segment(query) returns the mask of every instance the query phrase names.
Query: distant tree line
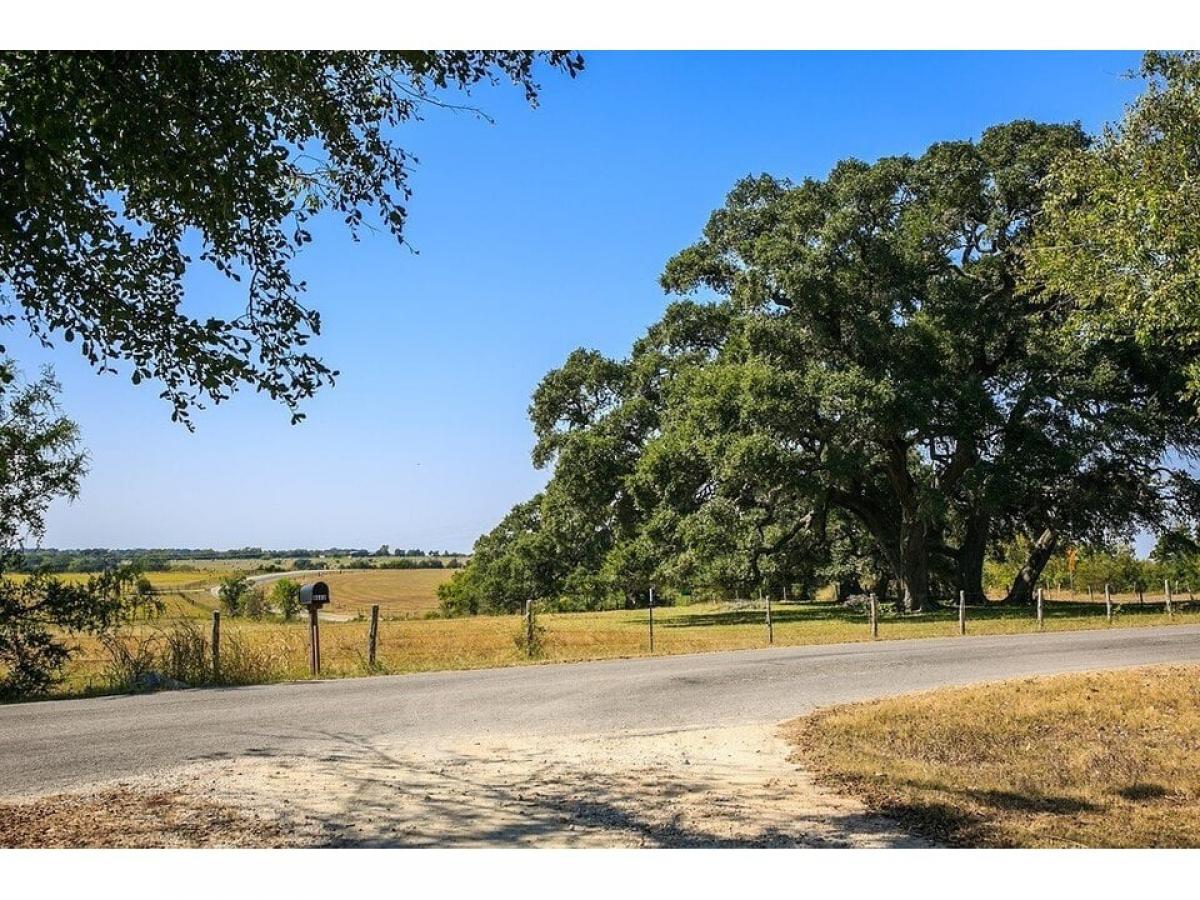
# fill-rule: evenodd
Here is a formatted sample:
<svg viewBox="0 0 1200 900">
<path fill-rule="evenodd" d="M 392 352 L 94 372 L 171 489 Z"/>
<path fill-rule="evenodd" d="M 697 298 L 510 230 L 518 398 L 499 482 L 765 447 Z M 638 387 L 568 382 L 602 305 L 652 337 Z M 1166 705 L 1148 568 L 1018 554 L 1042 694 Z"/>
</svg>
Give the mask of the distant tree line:
<svg viewBox="0 0 1200 900">
<path fill-rule="evenodd" d="M 371 559 L 383 556 L 390 558 L 380 566 L 399 568 L 429 568 L 456 567 L 459 558 L 466 555 L 447 550 L 398 549 L 391 554 L 348 548 L 270 550 L 255 547 L 220 551 L 208 549 L 172 548 L 133 548 L 125 549 L 91 548 L 73 550 L 34 548 L 19 551 L 19 558 L 13 565 L 12 571 L 62 573 L 100 572 L 123 565 L 135 565 L 143 572 L 168 570 L 172 562 L 197 562 L 231 560 L 267 561 L 289 559 L 295 561 L 295 568 L 318 568 L 329 558 L 346 558 L 363 561 L 369 567 Z"/>
</svg>

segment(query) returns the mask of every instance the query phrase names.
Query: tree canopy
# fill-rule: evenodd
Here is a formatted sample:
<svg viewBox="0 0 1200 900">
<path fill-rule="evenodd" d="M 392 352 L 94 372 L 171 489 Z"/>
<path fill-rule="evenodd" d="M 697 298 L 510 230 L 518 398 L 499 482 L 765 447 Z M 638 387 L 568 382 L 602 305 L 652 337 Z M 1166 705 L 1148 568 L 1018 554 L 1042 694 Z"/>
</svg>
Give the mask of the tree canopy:
<svg viewBox="0 0 1200 900">
<path fill-rule="evenodd" d="M 561 594 L 593 577 L 628 596 L 651 584 L 714 585 L 736 592 L 779 587 L 818 574 L 852 587 L 863 577 L 905 609 L 918 610 L 963 591 L 978 600 L 988 546 L 1022 537 L 1029 553 L 1008 594 L 1011 602 L 1027 601 L 1041 569 L 1062 540 L 1104 540 L 1196 508 L 1197 484 L 1186 468 L 1200 446 L 1200 430 L 1181 396 L 1185 383 L 1180 365 L 1119 330 L 1097 333 L 1075 315 L 1071 299 L 1025 277 L 1026 252 L 1036 234 L 1047 175 L 1061 156 L 1084 151 L 1089 141 L 1078 127 L 1018 121 L 986 130 L 979 140 L 936 143 L 920 156 L 839 162 L 827 177 L 796 184 L 764 175 L 739 181 L 696 243 L 667 262 L 661 283 L 677 300 L 623 361 L 580 349 L 538 386 L 531 408 L 537 465 L 555 467 L 546 492 L 529 505 L 520 538 L 530 570 L 539 547 L 570 548 L 556 559 L 564 574 L 537 590 Z M 517 545 L 498 530 L 461 578 L 479 577 Z"/>
<path fill-rule="evenodd" d="M 176 419 L 190 424 L 190 413 L 206 401 L 220 402 L 243 384 L 264 392 L 302 418 L 297 406 L 338 374 L 306 347 L 322 326 L 319 312 L 303 304 L 304 285 L 291 271 L 295 254 L 310 240 L 309 223 L 322 210 L 341 217 L 354 235 L 377 219 L 398 241 L 403 241 L 410 173 L 416 160 L 396 142 L 395 127 L 481 81 L 510 81 L 537 102 L 536 63 L 574 75 L 582 68 L 582 57 L 565 51 L 221 52 L 7 52 L 0 53 L 0 325 L 23 321 L 43 342 L 61 336 L 102 372 L 126 361 L 133 383 L 158 378 Z M 184 307 L 183 276 L 198 260 L 245 287 L 245 312 L 232 318 Z"/>
<path fill-rule="evenodd" d="M 1148 81 L 1146 91 L 1128 108 L 1123 120 L 1108 127 L 1092 147 L 1060 157 L 1052 171 L 1048 197 L 1031 256 L 1030 277 L 1075 300 L 1078 315 L 1089 330 L 1135 335 L 1148 349 L 1174 355 L 1188 374 L 1191 396 L 1200 409 L 1200 287 L 1200 54 L 1194 51 L 1181 53 L 1152 52 L 1145 55 L 1139 74 Z"/>
</svg>

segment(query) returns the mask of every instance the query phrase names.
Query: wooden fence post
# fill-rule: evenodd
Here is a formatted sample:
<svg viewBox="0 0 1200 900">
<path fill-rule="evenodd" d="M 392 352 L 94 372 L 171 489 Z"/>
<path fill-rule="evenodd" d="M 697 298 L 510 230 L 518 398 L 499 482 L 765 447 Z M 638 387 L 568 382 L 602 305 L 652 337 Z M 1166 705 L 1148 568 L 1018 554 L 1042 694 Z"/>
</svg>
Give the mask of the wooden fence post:
<svg viewBox="0 0 1200 900">
<path fill-rule="evenodd" d="M 215 681 L 219 680 L 220 674 L 220 611 L 214 610 L 212 614 L 211 645 L 212 670 L 213 680 Z"/>
<path fill-rule="evenodd" d="M 1093 586 L 1089 581 L 1088 586 L 1088 593 L 1089 603 L 1095 602 L 1094 601 Z"/>
<path fill-rule="evenodd" d="M 654 605 L 654 591 L 652 587 L 649 590 L 649 653 L 654 654 L 654 623 L 653 619 Z"/>
<path fill-rule="evenodd" d="M 1110 583 L 1105 583 L 1105 596 L 1106 614 L 1107 622 L 1111 625 L 1113 618 L 1113 608 L 1110 587 Z"/>
<path fill-rule="evenodd" d="M 1044 629 L 1044 591 L 1043 587 L 1038 589 L 1036 608 L 1036 616 L 1039 630 Z"/>
<path fill-rule="evenodd" d="M 765 619 L 768 638 L 768 643 L 773 645 L 773 629 L 771 605 L 771 596 L 768 590 L 766 597 L 766 608 Z"/>
<path fill-rule="evenodd" d="M 371 610 L 371 615 L 368 639 L 368 662 L 369 668 L 374 669 L 376 665 L 376 658 L 379 612 L 379 605 L 372 605 Z"/>
<path fill-rule="evenodd" d="M 320 675 L 320 648 L 318 608 L 315 604 L 309 606 L 310 630 L 310 675 L 315 676 Z"/>
<path fill-rule="evenodd" d="M 1173 616 L 1172 597 L 1171 585 L 1169 579 L 1164 579 L 1164 586 L 1165 606 L 1168 617 Z"/>
<path fill-rule="evenodd" d="M 534 651 L 534 630 L 532 610 L 532 600 L 527 600 L 525 606 L 525 631 L 527 656 L 532 658 Z"/>
<path fill-rule="evenodd" d="M 873 640 L 878 640 L 878 616 L 877 599 L 875 593 L 869 594 L 869 615 L 871 634 Z"/>
<path fill-rule="evenodd" d="M 960 636 L 966 635 L 966 599 L 965 590 L 960 590 L 959 609 L 959 632 Z"/>
</svg>

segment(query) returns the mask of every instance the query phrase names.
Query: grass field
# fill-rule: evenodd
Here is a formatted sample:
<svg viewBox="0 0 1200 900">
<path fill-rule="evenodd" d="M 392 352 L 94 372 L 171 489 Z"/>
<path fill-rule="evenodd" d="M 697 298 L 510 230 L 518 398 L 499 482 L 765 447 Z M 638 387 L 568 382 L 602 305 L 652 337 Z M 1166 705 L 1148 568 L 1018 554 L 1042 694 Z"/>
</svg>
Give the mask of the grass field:
<svg viewBox="0 0 1200 900">
<path fill-rule="evenodd" d="M 1200 666 L 1147 668 L 1129 671 L 1032 679 L 897 698 L 819 712 L 788 726 L 800 762 L 910 829 L 950 844 L 980 847 L 1200 847 Z"/>
<path fill-rule="evenodd" d="M 161 591 L 181 590 L 199 588 L 213 584 L 225 573 L 221 572 L 197 570 L 178 570 L 170 569 L 163 571 L 153 571 L 145 573 L 145 576 L 156 590 Z M 98 573 L 56 573 L 55 577 L 66 583 L 81 583 Z M 29 574 L 17 573 L 5 573 L 4 577 L 19 582 L 29 578 Z"/>
<path fill-rule="evenodd" d="M 367 616 L 372 605 L 379 605 L 382 619 L 419 617 L 438 608 L 437 586 L 452 577 L 453 569 L 392 569 L 388 570 L 354 570 L 324 573 L 318 577 L 329 585 L 333 601 L 326 611 L 338 616 Z M 160 590 L 166 616 L 189 618 L 206 617 L 220 604 L 211 591 L 230 571 L 221 572 L 190 573 L 191 581 L 185 583 L 180 576 L 180 586 L 172 586 L 169 579 L 151 582 Z M 269 592 L 272 581 L 265 581 L 260 586 Z M 167 572 L 151 574 L 181 576 L 185 573 Z M 312 581 L 315 575 L 293 580 Z M 277 577 L 291 577 L 285 573 Z"/>
<path fill-rule="evenodd" d="M 385 569 L 381 570 L 350 570 L 323 574 L 319 578 L 329 586 L 332 598 L 328 611 L 335 614 L 368 615 L 371 605 L 379 605 L 381 617 L 388 618 L 419 616 L 438 608 L 437 587 L 450 579 L 454 571 L 449 569 Z"/>
<path fill-rule="evenodd" d="M 485 616 L 455 619 L 385 619 L 380 624 L 377 673 L 397 673 L 640 656 L 648 653 L 648 618 L 645 610 L 539 615 L 544 650 L 535 660 L 528 659 L 515 641 L 523 626 L 519 616 Z M 768 645 L 762 608 L 746 604 L 699 604 L 655 610 L 655 653 L 661 655 L 754 648 Z M 252 680 L 286 680 L 306 677 L 307 628 L 303 622 L 249 622 L 228 618 L 222 622 L 223 641 L 238 643 L 245 658 L 253 658 Z M 775 646 L 836 643 L 871 639 L 865 614 L 831 603 L 776 604 L 773 609 Z M 1051 631 L 1179 623 L 1200 624 L 1200 606 L 1184 607 L 1168 620 L 1160 605 L 1122 606 L 1114 626 L 1107 626 L 1102 608 L 1084 603 L 1053 603 L 1048 606 L 1044 630 Z M 367 622 L 361 621 L 322 624 L 324 675 L 340 677 L 370 674 L 366 662 Z M 956 612 L 948 610 L 906 617 L 883 615 L 880 626 L 881 640 L 957 635 Z M 106 690 L 106 654 L 97 642 L 84 639 L 61 692 L 66 695 Z M 1028 610 L 995 607 L 972 610 L 969 634 L 1033 633 L 1038 629 Z M 215 602 L 209 595 L 186 595 L 199 616 Z M 135 626 L 133 636 L 145 639 L 170 622 Z M 330 612 L 342 610 L 335 587 Z M 427 574 L 418 570 L 396 570 L 399 575 Z M 373 573 L 346 573 L 359 577 Z"/>
</svg>

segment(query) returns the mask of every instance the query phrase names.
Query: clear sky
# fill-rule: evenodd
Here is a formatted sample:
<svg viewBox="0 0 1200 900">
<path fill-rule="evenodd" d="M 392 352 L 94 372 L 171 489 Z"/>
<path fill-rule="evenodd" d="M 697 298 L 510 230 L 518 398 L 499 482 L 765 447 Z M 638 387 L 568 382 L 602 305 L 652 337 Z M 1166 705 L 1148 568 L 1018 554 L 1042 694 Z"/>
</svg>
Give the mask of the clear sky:
<svg viewBox="0 0 1200 900">
<path fill-rule="evenodd" d="M 586 53 L 587 68 L 576 81 L 544 72 L 542 105 L 530 111 L 514 89 L 479 90 L 473 99 L 493 116 L 494 124 L 439 109 L 401 131 L 401 144 L 418 155 L 408 236 L 418 255 L 379 234 L 354 244 L 333 220 L 314 229 L 316 241 L 297 261 L 326 324 L 317 351 L 342 374 L 337 385 L 306 405 L 307 422 L 291 427 L 287 411 L 250 392 L 197 415 L 196 434 L 170 422 L 168 406 L 149 382 L 134 388 L 126 377 L 96 376 L 69 344 L 46 352 L 16 332 L 0 337 L 27 372 L 51 362 L 64 386 L 63 407 L 80 424 L 92 465 L 78 501 L 53 506 L 44 544 L 60 547 L 394 546 L 463 549 L 546 480 L 528 461 L 533 437 L 525 414 L 532 389 L 578 345 L 621 356 L 665 306 L 656 278 L 667 258 L 696 239 L 709 213 L 739 177 L 764 172 L 795 179 L 823 175 L 839 158 L 917 153 L 936 140 L 975 137 L 988 125 L 1017 118 L 1081 122 L 1092 131 L 1118 115 L 1140 86 L 1122 76 L 1139 61 L 1132 53 Z M 216 277 L 189 274 L 189 309 L 229 308 L 234 297 Z"/>
</svg>

